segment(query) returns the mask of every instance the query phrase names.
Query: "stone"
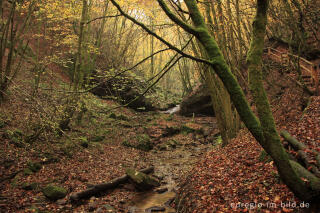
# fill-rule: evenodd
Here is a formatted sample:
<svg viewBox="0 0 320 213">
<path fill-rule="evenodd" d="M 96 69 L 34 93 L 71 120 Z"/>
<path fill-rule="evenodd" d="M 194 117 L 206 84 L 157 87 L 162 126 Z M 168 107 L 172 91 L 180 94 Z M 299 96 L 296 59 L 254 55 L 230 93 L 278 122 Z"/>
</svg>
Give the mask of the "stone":
<svg viewBox="0 0 320 213">
<path fill-rule="evenodd" d="M 87 138 L 85 137 L 81 137 L 79 138 L 80 142 L 80 145 L 85 148 L 88 148 L 89 147 L 89 143 Z"/>
<path fill-rule="evenodd" d="M 155 206 L 153 207 L 151 207 L 145 210 L 145 212 L 151 213 L 154 212 L 163 212 L 167 209 L 165 207 Z"/>
<path fill-rule="evenodd" d="M 27 161 L 27 165 L 30 170 L 35 173 L 39 171 L 40 169 L 41 171 L 42 165 L 40 163 L 36 162 L 29 161 L 28 163 Z"/>
<path fill-rule="evenodd" d="M 99 213 L 116 213 L 116 209 L 115 208 L 111 206 L 106 204 L 106 205 L 101 206 L 103 207 L 98 208 L 96 212 Z"/>
<path fill-rule="evenodd" d="M 162 187 L 164 188 L 159 188 L 155 189 L 155 192 L 159 193 L 160 194 L 161 194 L 168 191 L 168 188 L 166 187 Z"/>
<path fill-rule="evenodd" d="M 105 138 L 105 136 L 99 135 L 95 136 L 90 140 L 93 142 L 100 142 L 104 140 Z"/>
<path fill-rule="evenodd" d="M 188 96 L 183 99 L 180 105 L 180 109 L 179 114 L 186 116 L 201 115 L 203 115 L 214 116 L 214 112 L 210 94 L 208 89 L 207 89 L 203 83 L 195 88 L 193 92 L 191 92 Z"/>
<path fill-rule="evenodd" d="M 23 183 L 21 187 L 22 189 L 27 190 L 34 190 L 38 188 L 39 184 L 34 182 L 32 183 Z"/>
<path fill-rule="evenodd" d="M 23 174 L 26 176 L 32 175 L 33 173 L 31 169 L 27 168 L 26 167 L 23 171 Z"/>
<path fill-rule="evenodd" d="M 45 196 L 49 199 L 52 200 L 56 200 L 64 198 L 67 194 L 67 190 L 61 187 L 53 185 L 47 185 L 42 191 Z"/>
<path fill-rule="evenodd" d="M 148 190 L 152 188 L 157 187 L 160 185 L 159 180 L 151 176 L 135 170 L 131 168 L 127 168 L 129 169 L 126 169 L 126 173 L 129 177 L 130 179 L 135 185 L 137 189 L 143 191 Z"/>
</svg>

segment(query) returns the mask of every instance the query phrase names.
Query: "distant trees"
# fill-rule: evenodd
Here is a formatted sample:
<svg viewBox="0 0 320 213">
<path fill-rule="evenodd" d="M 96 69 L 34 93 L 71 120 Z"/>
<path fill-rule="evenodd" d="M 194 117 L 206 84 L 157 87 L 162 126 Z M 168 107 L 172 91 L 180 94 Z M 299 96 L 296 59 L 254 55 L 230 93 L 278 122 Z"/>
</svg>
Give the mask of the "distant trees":
<svg viewBox="0 0 320 213">
<path fill-rule="evenodd" d="M 16 77 L 21 68 L 25 52 L 28 50 L 28 39 L 24 36 L 27 31 L 31 23 L 33 13 L 35 9 L 35 5 L 36 1 L 29 1 L 28 4 L 24 5 L 18 0 L 7 1 L 5 0 L 0 2 L 0 103 L 2 102 L 6 95 L 8 89 L 11 84 Z M 20 14 L 25 13 L 22 15 Z"/>
</svg>

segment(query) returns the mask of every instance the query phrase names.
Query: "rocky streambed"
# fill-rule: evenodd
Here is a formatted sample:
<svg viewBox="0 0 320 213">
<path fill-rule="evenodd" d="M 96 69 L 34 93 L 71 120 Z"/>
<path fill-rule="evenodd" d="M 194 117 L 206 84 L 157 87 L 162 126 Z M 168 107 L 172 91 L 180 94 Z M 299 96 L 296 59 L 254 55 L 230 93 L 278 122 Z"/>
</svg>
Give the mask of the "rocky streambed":
<svg viewBox="0 0 320 213">
<path fill-rule="evenodd" d="M 166 125 L 153 130 L 149 134 L 156 145 L 150 152 L 146 160 L 155 168 L 153 176 L 157 177 L 161 182 L 161 186 L 151 191 L 138 193 L 128 204 L 127 208 L 129 212 L 135 213 L 150 212 L 161 212 L 172 213 L 176 210 L 170 206 L 175 198 L 179 186 L 179 182 L 181 178 L 189 174 L 196 163 L 201 157 L 205 153 L 219 143 L 217 126 L 215 118 L 209 117 L 187 118 L 180 118 L 179 132 L 174 130 L 178 128 L 175 126 Z M 185 122 L 192 120 L 192 122 Z"/>
</svg>

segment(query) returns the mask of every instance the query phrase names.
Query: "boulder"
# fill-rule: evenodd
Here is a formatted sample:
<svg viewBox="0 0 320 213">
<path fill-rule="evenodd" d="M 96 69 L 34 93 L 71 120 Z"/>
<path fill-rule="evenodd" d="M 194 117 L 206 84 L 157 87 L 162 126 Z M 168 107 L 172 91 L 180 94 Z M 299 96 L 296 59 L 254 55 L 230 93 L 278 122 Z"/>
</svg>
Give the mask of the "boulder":
<svg viewBox="0 0 320 213">
<path fill-rule="evenodd" d="M 127 106 L 136 110 L 144 110 L 149 111 L 156 110 L 152 103 L 150 99 L 143 96 L 132 102 L 131 101 L 138 97 L 142 94 L 147 86 L 147 83 L 143 80 L 140 79 L 136 76 L 128 74 L 130 73 L 114 74 L 114 75 L 96 71 L 92 81 L 91 82 L 94 86 L 90 92 L 98 96 L 103 99 L 108 99 L 112 98 L 117 100 L 122 104 L 126 104 L 130 102 L 131 103 Z"/>
<path fill-rule="evenodd" d="M 180 105 L 180 109 L 179 114 L 185 116 L 192 116 L 193 114 L 197 115 L 201 115 L 214 116 L 214 112 L 210 94 L 209 93 L 208 89 L 202 84 L 201 84 L 192 91 L 194 92 L 191 93 L 183 99 Z"/>
<path fill-rule="evenodd" d="M 42 191 L 43 193 L 48 199 L 56 201 L 54 200 L 56 200 L 64 198 L 67 194 L 67 190 L 61 187 L 53 185 L 47 185 Z"/>
<path fill-rule="evenodd" d="M 151 189 L 151 188 L 160 186 L 159 180 L 151 176 L 135 170 L 130 168 L 129 167 L 126 171 L 127 176 L 128 175 L 130 179 L 135 185 L 137 189 L 143 191 Z"/>
</svg>

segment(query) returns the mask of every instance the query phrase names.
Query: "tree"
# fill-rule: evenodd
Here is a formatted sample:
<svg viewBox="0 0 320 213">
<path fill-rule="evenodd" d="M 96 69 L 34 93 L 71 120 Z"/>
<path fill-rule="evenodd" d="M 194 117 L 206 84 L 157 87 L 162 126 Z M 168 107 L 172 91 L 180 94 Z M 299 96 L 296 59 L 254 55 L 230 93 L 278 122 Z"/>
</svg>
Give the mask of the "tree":
<svg viewBox="0 0 320 213">
<path fill-rule="evenodd" d="M 9 87 L 17 75 L 20 70 L 22 64 L 22 60 L 27 49 L 29 43 L 24 37 L 25 30 L 29 27 L 35 9 L 36 1 L 31 1 L 25 5 L 16 0 L 11 1 L 0 1 L 0 67 L 0 104 L 5 97 L 7 91 Z M 22 12 L 25 6 L 25 11 L 24 21 L 15 21 L 20 18 L 22 18 L 19 13 Z"/>
<path fill-rule="evenodd" d="M 254 97 L 254 101 L 258 111 L 258 117 L 253 113 L 237 80 L 227 64 L 214 38 L 210 33 L 197 4 L 197 0 L 184 0 L 192 21 L 192 25 L 182 20 L 172 12 L 164 0 L 157 0 L 161 8 L 172 21 L 189 33 L 196 37 L 203 46 L 208 58 L 208 60 L 195 57 L 185 53 L 153 32 L 142 23 L 131 17 L 122 10 L 115 0 L 110 0 L 123 15 L 140 26 L 152 35 L 183 56 L 194 60 L 208 64 L 221 80 L 226 88 L 242 120 L 248 129 L 259 143 L 272 158 L 277 168 L 281 178 L 294 193 L 298 197 L 303 200 L 314 201 L 320 198 L 320 180 L 297 162 L 289 160 L 288 155 L 281 143 L 279 134 L 276 129 L 273 117 L 266 94 L 262 84 L 262 75 L 261 66 L 267 20 L 267 13 L 269 2 L 268 0 L 257 0 L 257 7 L 254 21 L 253 22 L 253 30 L 249 52 L 247 57 L 250 80 L 250 87 Z M 305 183 L 301 178 L 308 179 Z"/>
</svg>

